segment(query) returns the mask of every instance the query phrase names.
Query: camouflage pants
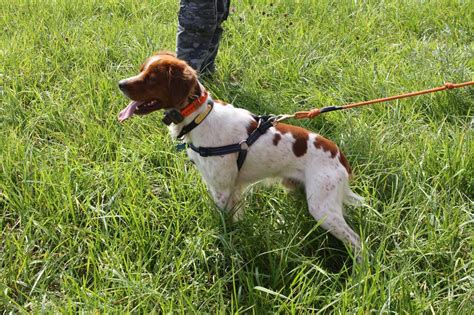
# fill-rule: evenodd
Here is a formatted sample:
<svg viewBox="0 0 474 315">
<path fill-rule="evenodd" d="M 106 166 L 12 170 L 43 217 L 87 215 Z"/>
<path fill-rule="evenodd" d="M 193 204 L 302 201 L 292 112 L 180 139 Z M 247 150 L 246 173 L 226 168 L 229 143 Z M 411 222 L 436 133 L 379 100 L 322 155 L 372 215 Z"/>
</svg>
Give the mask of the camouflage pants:
<svg viewBox="0 0 474 315">
<path fill-rule="evenodd" d="M 218 51 L 219 43 L 223 30 L 220 24 L 228 18 L 229 10 L 230 0 L 181 0 L 178 20 L 177 45 L 177 57 L 185 61 L 200 73 L 211 72 L 215 71 L 215 59 Z"/>
</svg>

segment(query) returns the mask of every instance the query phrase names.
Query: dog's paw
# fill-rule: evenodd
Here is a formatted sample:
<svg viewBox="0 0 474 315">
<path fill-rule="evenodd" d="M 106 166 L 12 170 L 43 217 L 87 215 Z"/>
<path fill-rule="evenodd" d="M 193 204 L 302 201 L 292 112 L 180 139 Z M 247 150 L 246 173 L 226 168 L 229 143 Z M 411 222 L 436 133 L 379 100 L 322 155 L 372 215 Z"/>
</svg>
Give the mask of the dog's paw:
<svg viewBox="0 0 474 315">
<path fill-rule="evenodd" d="M 241 207 L 234 207 L 236 208 L 232 209 L 231 216 L 232 223 L 236 223 L 242 220 L 244 216 L 244 209 Z"/>
<path fill-rule="evenodd" d="M 346 195 L 343 201 L 346 205 L 354 206 L 355 207 L 362 206 L 364 203 L 364 198 L 353 192 L 349 189 L 348 190 L 346 193 Z"/>
</svg>

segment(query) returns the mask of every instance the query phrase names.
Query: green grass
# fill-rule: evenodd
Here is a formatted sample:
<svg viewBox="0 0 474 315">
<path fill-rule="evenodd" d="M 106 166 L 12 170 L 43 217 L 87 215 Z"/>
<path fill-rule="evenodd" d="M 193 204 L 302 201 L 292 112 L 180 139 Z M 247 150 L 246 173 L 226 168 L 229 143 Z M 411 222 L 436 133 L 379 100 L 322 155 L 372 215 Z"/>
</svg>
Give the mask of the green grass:
<svg viewBox="0 0 474 315">
<path fill-rule="evenodd" d="M 141 62 L 155 50 L 174 50 L 178 1 L 31 1 L 1 0 L 0 215 L 0 309 L 6 312 L 83 312 L 276 313 L 434 313 L 469 314 L 473 300 L 473 212 L 474 186 L 473 128 L 474 88 L 467 88 L 342 112 L 331 113 L 311 121 L 293 121 L 332 139 L 343 149 L 355 170 L 354 190 L 365 197 L 368 205 L 348 210 L 348 218 L 365 243 L 364 263 L 355 265 L 345 246 L 321 229 L 309 215 L 301 194 L 286 194 L 281 187 L 253 187 L 245 202 L 248 213 L 243 221 L 231 226 L 213 205 L 198 174 L 183 153 L 176 152 L 158 113 L 118 124 L 115 116 L 128 103 L 117 88 L 118 80 L 136 73 Z M 218 74 L 205 84 L 215 96 L 258 113 L 287 113 L 315 107 L 341 104 L 438 86 L 445 81 L 457 82 L 473 80 L 474 56 L 474 1 L 266 1 L 234 0 L 218 59 Z"/>
</svg>

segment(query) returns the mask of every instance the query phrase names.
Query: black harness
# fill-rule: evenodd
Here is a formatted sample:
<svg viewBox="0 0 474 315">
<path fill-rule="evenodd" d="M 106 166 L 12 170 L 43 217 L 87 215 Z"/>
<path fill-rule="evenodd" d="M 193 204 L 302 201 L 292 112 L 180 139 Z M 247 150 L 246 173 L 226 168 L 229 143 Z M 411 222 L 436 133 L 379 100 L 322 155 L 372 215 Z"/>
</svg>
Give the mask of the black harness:
<svg viewBox="0 0 474 315">
<path fill-rule="evenodd" d="M 268 129 L 276 124 L 277 117 L 272 115 L 260 116 L 251 115 L 257 122 L 257 126 L 250 134 L 248 138 L 238 143 L 217 147 L 197 147 L 190 143 L 186 145 L 202 157 L 219 156 L 235 153 L 238 153 L 237 164 L 238 170 L 240 170 L 244 163 L 248 152 L 249 147 L 257 141 L 259 137 L 266 133 Z M 182 128 L 178 138 L 180 138 L 199 125 L 194 121 Z M 211 101 L 210 105 L 212 106 L 213 102 Z"/>
</svg>

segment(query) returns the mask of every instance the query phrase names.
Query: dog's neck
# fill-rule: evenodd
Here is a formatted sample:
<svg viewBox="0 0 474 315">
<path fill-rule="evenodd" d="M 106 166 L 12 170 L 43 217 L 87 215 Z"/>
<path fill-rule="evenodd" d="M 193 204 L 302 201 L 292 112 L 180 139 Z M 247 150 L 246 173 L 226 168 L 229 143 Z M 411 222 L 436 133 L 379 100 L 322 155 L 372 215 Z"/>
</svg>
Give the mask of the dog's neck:
<svg viewBox="0 0 474 315">
<path fill-rule="evenodd" d="M 179 134 L 183 128 L 194 120 L 199 115 L 208 109 L 208 102 L 210 94 L 201 106 L 200 106 L 189 115 L 185 117 L 183 121 L 177 124 L 171 124 L 169 127 L 172 138 L 176 139 Z M 194 90 L 193 96 L 189 97 L 185 104 L 182 105 L 182 108 L 194 101 L 196 97 L 200 97 L 205 90 L 199 81 Z M 184 136 L 184 141 L 188 142 L 190 135 L 193 131 L 190 132 L 190 133 Z M 204 121 L 201 123 L 204 123 L 205 119 Z"/>
</svg>

